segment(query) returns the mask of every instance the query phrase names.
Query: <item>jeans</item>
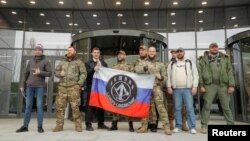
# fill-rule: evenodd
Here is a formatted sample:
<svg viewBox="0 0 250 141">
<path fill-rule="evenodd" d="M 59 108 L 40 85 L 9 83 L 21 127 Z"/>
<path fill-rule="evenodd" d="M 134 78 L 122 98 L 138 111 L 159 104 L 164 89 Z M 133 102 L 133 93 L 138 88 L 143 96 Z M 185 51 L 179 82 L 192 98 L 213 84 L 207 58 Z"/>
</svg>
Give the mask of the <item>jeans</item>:
<svg viewBox="0 0 250 141">
<path fill-rule="evenodd" d="M 31 115 L 33 104 L 34 95 L 36 97 L 37 111 L 37 117 L 38 127 L 42 127 L 43 123 L 43 104 L 44 88 L 42 87 L 31 87 L 27 86 L 26 91 L 26 105 L 25 110 L 24 121 L 23 126 L 28 128 L 29 123 L 30 121 Z"/>
<path fill-rule="evenodd" d="M 193 102 L 192 89 L 190 88 L 175 88 L 174 91 L 173 95 L 174 99 L 175 110 L 175 114 L 176 126 L 174 127 L 181 129 L 182 127 L 182 117 L 181 112 L 183 103 L 183 101 L 186 106 L 187 113 L 188 125 L 190 129 L 195 129 L 196 127 L 196 121 L 194 111 Z"/>
</svg>

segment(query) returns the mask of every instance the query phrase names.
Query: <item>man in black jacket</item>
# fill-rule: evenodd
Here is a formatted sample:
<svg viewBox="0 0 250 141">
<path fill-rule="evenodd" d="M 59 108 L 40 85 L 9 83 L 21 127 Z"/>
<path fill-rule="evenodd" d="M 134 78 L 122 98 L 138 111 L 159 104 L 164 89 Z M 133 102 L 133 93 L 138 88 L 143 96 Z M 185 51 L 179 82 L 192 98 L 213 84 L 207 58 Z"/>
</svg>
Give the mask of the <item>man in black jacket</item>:
<svg viewBox="0 0 250 141">
<path fill-rule="evenodd" d="M 100 66 L 107 67 L 107 64 L 104 62 L 105 61 L 100 59 L 100 49 L 95 47 L 95 48 L 92 49 L 92 54 L 91 52 L 92 57 L 89 61 L 85 63 L 86 68 L 87 72 L 87 102 L 85 114 L 85 118 L 86 130 L 91 131 L 93 131 L 94 130 L 92 126 L 93 118 L 95 111 L 97 115 L 98 125 L 98 129 L 108 129 L 108 128 L 104 123 L 104 110 L 99 108 L 93 107 L 89 105 L 90 96 L 92 84 L 92 80 L 93 78 L 94 72 L 99 70 Z"/>
</svg>

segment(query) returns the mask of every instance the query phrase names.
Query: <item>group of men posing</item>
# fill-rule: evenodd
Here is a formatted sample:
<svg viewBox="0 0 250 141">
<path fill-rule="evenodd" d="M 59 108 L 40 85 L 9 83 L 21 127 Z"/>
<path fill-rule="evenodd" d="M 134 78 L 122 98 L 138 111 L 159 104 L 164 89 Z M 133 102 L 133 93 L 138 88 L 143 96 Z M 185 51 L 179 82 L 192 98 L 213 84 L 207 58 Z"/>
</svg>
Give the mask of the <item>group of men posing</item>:
<svg viewBox="0 0 250 141">
<path fill-rule="evenodd" d="M 199 63 L 198 70 L 195 63 L 185 57 L 185 51 L 182 47 L 175 50 L 171 50 L 172 59 L 165 65 L 156 59 L 157 52 L 155 47 L 140 46 L 139 51 L 139 57 L 133 65 L 126 62 L 126 55 L 125 51 L 121 50 L 117 53 L 117 64 L 111 68 L 115 69 L 132 72 L 139 74 L 151 74 L 155 75 L 155 79 L 153 87 L 152 97 L 150 101 L 150 107 L 149 116 L 141 121 L 141 127 L 137 129 L 137 133 L 147 133 L 150 124 L 151 132 L 157 132 L 157 112 L 158 112 L 165 134 L 170 135 L 174 132 L 177 133 L 181 131 L 189 131 L 193 134 L 197 134 L 196 126 L 196 122 L 193 104 L 193 96 L 196 95 L 198 87 L 204 101 L 204 105 L 202 109 L 201 120 L 201 133 L 207 133 L 207 127 L 210 114 L 210 108 L 215 98 L 219 98 L 227 124 L 234 124 L 232 113 L 229 106 L 230 94 L 234 92 L 235 81 L 234 80 L 233 71 L 229 56 L 220 52 L 216 43 L 209 44 L 209 51 L 205 51 L 203 56 L 199 57 Z M 94 113 L 97 113 L 98 129 L 118 130 L 117 125 L 120 115 L 114 113 L 111 128 L 107 127 L 104 123 L 104 110 L 102 109 L 93 107 L 88 105 L 90 97 L 91 88 L 94 72 L 98 71 L 101 66 L 106 67 L 108 66 L 100 57 L 100 48 L 93 48 L 91 53 L 92 57 L 88 62 L 84 63 L 76 57 L 76 51 L 74 47 L 70 46 L 67 50 L 65 57 L 55 69 L 55 76 L 59 78 L 58 94 L 56 98 L 56 126 L 53 130 L 53 132 L 63 131 L 65 110 L 68 102 L 71 104 L 73 119 L 75 122 L 75 130 L 82 133 L 82 117 L 79 110 L 80 103 L 81 103 L 79 91 L 84 81 L 86 82 L 87 99 L 85 111 L 85 118 L 86 130 L 93 131 L 92 125 Z M 31 115 L 34 95 L 36 96 L 37 104 L 37 110 L 38 132 L 43 134 L 43 101 L 45 78 L 51 76 L 51 67 L 49 61 L 45 58 L 43 46 L 39 43 L 35 48 L 35 57 L 28 63 L 23 80 L 20 86 L 22 93 L 26 87 L 26 105 L 23 125 L 15 132 L 23 132 L 28 131 L 28 127 Z M 127 117 L 129 124 L 129 131 L 134 133 L 133 118 Z M 164 101 L 164 96 L 167 96 L 167 109 L 165 108 Z M 175 128 L 173 121 L 175 118 Z"/>
</svg>

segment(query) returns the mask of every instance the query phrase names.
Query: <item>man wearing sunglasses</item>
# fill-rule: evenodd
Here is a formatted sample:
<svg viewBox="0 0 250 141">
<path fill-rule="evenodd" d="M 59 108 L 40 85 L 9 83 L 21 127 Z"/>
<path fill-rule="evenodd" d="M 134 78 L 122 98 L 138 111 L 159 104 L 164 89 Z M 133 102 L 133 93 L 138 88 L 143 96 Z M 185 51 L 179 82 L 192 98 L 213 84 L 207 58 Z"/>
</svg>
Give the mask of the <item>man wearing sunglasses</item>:
<svg viewBox="0 0 250 141">
<path fill-rule="evenodd" d="M 207 134 L 207 127 L 210 115 L 210 109 L 213 102 L 216 97 L 218 97 L 222 107 L 224 116 L 227 124 L 232 125 L 230 124 L 234 124 L 233 116 L 231 110 L 229 106 L 230 96 L 234 91 L 235 82 L 232 65 L 230 61 L 230 57 L 227 55 L 220 52 L 219 51 L 218 44 L 216 43 L 211 43 L 209 46 L 209 51 L 205 51 L 203 57 L 202 55 L 199 59 L 199 70 L 198 68 L 200 78 L 199 82 L 200 92 L 205 94 L 203 96 L 204 103 L 201 115 L 201 133 Z"/>
</svg>

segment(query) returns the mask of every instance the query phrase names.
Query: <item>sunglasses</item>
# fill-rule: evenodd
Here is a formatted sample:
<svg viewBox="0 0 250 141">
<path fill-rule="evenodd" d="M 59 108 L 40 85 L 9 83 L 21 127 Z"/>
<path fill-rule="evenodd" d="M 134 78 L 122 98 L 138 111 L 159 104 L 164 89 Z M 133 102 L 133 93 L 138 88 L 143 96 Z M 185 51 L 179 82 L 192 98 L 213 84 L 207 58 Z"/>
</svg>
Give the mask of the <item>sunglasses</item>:
<svg viewBox="0 0 250 141">
<path fill-rule="evenodd" d="M 182 50 L 178 50 L 175 52 L 180 53 L 185 52 Z"/>
</svg>

